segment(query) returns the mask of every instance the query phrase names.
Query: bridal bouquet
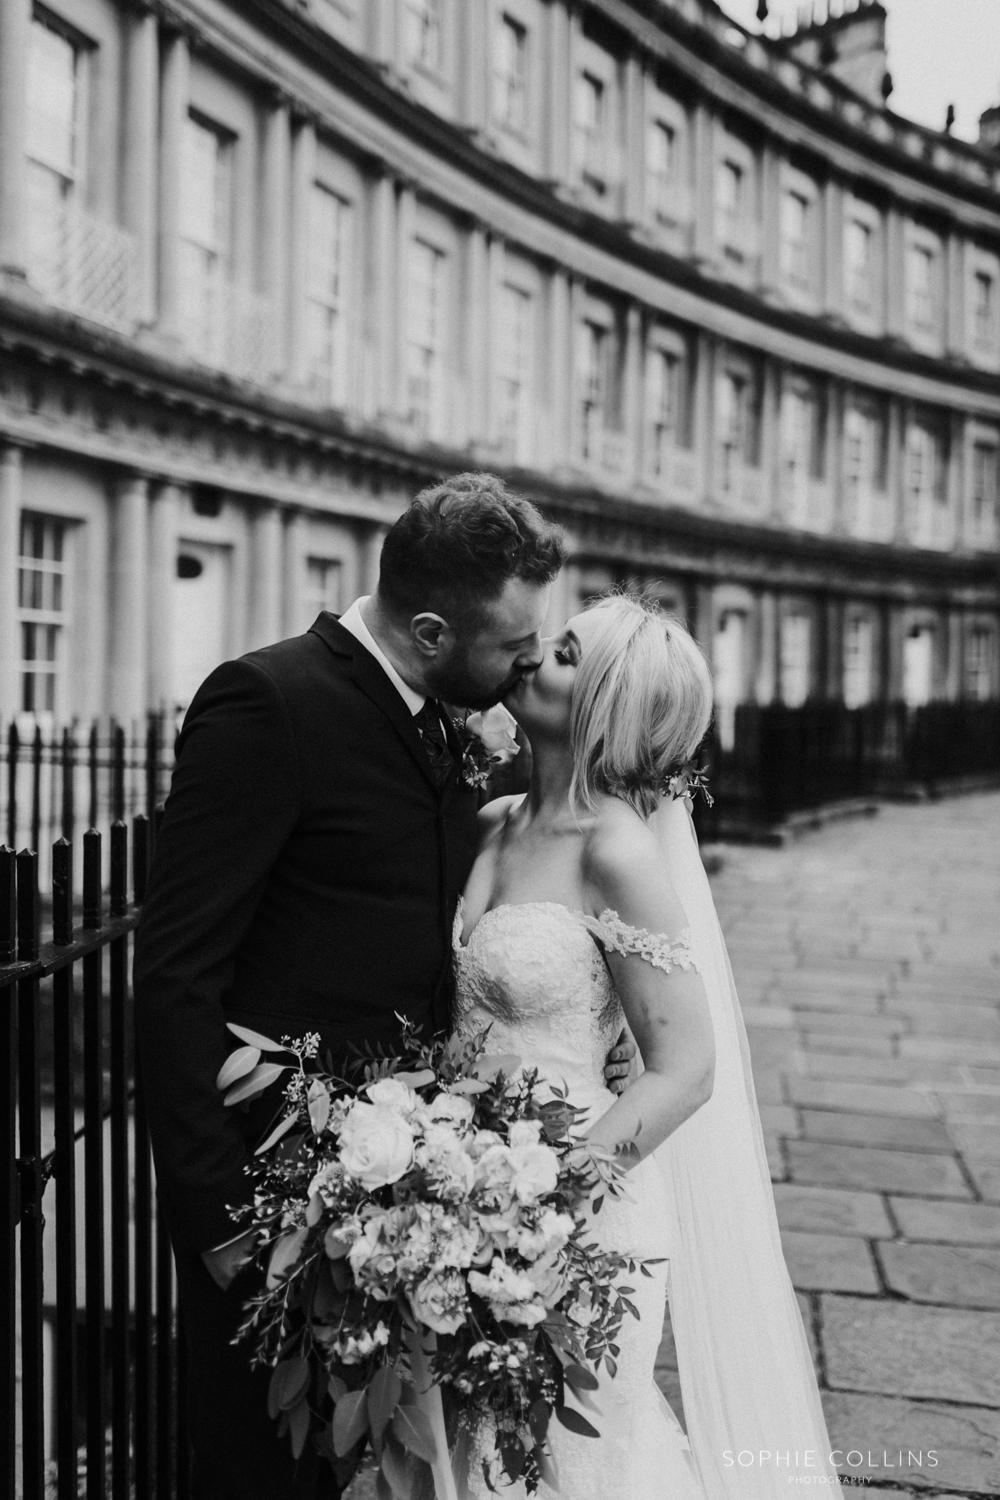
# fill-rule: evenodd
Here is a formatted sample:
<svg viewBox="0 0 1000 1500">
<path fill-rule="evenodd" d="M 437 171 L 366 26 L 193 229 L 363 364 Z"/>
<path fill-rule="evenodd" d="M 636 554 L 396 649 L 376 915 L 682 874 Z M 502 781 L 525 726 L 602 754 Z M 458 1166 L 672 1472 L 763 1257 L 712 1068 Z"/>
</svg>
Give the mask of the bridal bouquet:
<svg viewBox="0 0 1000 1500">
<path fill-rule="evenodd" d="M 269 1403 L 298 1456 L 311 1436 L 345 1481 L 367 1440 L 380 1467 L 377 1484 L 381 1500 L 418 1494 L 430 1467 L 440 1494 L 461 1483 L 477 1433 L 493 1432 L 480 1460 L 491 1489 L 504 1474 L 534 1492 L 541 1477 L 556 1482 L 545 1438 L 552 1417 L 581 1435 L 599 1435 L 577 1406 L 588 1406 L 601 1360 L 615 1374 L 616 1338 L 625 1312 L 638 1315 L 620 1278 L 638 1263 L 597 1247 L 587 1233 L 604 1191 L 618 1191 L 621 1166 L 581 1144 L 577 1110 L 513 1058 L 486 1055 L 486 1036 L 424 1045 L 405 1024 L 399 1055 L 362 1058 L 351 1083 L 318 1064 L 316 1036 L 279 1044 L 232 1024 L 243 1045 L 229 1056 L 218 1078 L 229 1105 L 250 1098 L 288 1071 L 284 1113 L 255 1156 L 252 1219 L 267 1266 L 265 1289 L 249 1302 L 239 1337 L 253 1340 L 252 1362 L 272 1367 Z M 445 1393 L 450 1441 L 446 1441 L 440 1394 Z M 284 1051 L 289 1063 L 260 1059 Z"/>
</svg>

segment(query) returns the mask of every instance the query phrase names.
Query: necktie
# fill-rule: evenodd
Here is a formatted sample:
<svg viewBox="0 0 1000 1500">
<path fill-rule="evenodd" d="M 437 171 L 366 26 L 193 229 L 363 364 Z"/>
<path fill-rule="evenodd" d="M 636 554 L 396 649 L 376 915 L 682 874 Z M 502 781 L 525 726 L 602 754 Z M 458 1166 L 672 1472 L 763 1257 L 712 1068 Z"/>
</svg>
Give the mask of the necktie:
<svg viewBox="0 0 1000 1500">
<path fill-rule="evenodd" d="M 454 764 L 454 758 L 448 744 L 441 721 L 438 702 L 428 697 L 423 707 L 414 717 L 414 722 L 420 735 L 423 746 L 431 766 L 432 774 L 436 784 L 440 788 L 446 782 Z"/>
</svg>

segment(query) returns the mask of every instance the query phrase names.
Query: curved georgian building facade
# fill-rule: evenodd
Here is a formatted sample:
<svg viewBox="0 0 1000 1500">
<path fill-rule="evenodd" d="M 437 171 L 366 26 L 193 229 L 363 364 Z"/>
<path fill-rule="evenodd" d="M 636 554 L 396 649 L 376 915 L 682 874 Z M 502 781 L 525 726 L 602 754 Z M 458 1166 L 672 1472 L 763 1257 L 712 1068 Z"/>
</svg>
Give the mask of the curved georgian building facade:
<svg viewBox="0 0 1000 1500">
<path fill-rule="evenodd" d="M 373 584 L 383 532 L 417 488 L 448 471 L 480 466 L 501 472 L 566 526 L 573 550 L 552 609 L 561 616 L 611 581 L 646 582 L 688 619 L 713 658 L 719 701 L 987 697 L 1000 694 L 998 484 L 1000 428 L 1000 132 L 988 111 L 979 147 L 909 124 L 884 106 L 884 10 L 870 2 L 771 42 L 735 28 L 711 0 L 32 0 L 0 0 L 0 710 L 138 716 L 148 705 L 181 705 L 214 662 L 305 627 L 320 607 L 340 609 Z"/>
</svg>

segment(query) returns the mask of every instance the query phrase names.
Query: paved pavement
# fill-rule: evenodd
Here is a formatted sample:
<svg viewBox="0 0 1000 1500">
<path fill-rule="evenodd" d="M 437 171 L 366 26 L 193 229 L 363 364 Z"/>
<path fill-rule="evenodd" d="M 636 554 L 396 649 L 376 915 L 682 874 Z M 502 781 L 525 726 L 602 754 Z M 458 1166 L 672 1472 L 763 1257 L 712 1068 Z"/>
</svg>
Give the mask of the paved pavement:
<svg viewBox="0 0 1000 1500">
<path fill-rule="evenodd" d="M 747 1021 L 785 1251 L 813 1348 L 833 1445 L 850 1456 L 842 1471 L 867 1480 L 873 1495 L 1000 1495 L 1000 794 L 986 794 L 929 805 L 887 807 L 874 818 L 831 825 L 781 850 L 729 847 L 713 885 Z M 669 1328 L 660 1355 L 659 1378 L 672 1402 L 678 1394 Z"/>
</svg>

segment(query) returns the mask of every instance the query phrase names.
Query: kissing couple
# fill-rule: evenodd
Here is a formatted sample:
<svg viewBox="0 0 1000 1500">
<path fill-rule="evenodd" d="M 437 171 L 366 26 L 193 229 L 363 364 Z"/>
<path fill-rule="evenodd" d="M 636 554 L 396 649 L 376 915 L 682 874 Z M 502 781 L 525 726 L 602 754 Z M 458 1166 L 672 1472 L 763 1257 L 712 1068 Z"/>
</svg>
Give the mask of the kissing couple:
<svg viewBox="0 0 1000 1500">
<path fill-rule="evenodd" d="M 307 632 L 218 667 L 195 694 L 184 723 L 135 948 L 136 1037 L 162 1207 L 173 1243 L 188 1364 L 193 1500 L 332 1500 L 341 1493 L 331 1464 L 309 1445 L 296 1462 L 267 1412 L 268 1370 L 251 1370 L 247 1349 L 231 1342 L 262 1274 L 231 1214 L 253 1196 L 246 1168 L 279 1103 L 273 1089 L 238 1109 L 226 1109 L 216 1083 L 235 1023 L 272 1037 L 313 1035 L 342 1064 L 357 1048 L 395 1047 L 404 1018 L 425 1034 L 490 1032 L 490 1050 L 515 1054 L 584 1110 L 589 1142 L 627 1160 L 626 1192 L 593 1214 L 594 1240 L 614 1252 L 657 1260 L 633 1295 L 639 1318 L 624 1320 L 615 1376 L 599 1376 L 600 1438 L 549 1430 L 565 1500 L 771 1500 L 800 1465 L 839 1488 L 802 1321 L 783 1260 L 741 1013 L 693 829 L 683 773 L 711 722 L 712 680 L 702 653 L 682 624 L 637 598 L 606 596 L 542 639 L 551 585 L 563 561 L 563 537 L 532 505 L 489 474 L 462 474 L 420 494 L 385 536 L 377 590 L 337 617 L 324 611 Z M 482 801 L 483 748 L 458 710 L 483 711 L 502 701 L 531 743 L 531 783 L 525 795 Z M 678 1352 L 686 1435 L 652 1380 L 667 1299 Z M 488 1481 L 474 1462 L 465 1500 L 486 1500 Z M 730 1455 L 748 1451 L 760 1462 L 734 1467 Z M 794 1453 L 778 1474 L 768 1460 Z M 520 1481 L 502 1493 L 524 1500 Z"/>
</svg>

